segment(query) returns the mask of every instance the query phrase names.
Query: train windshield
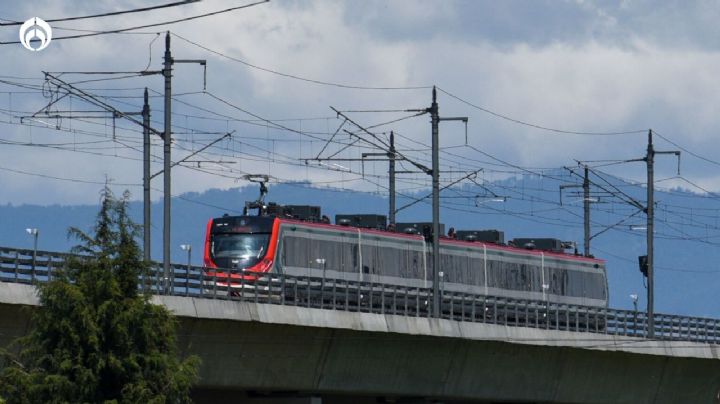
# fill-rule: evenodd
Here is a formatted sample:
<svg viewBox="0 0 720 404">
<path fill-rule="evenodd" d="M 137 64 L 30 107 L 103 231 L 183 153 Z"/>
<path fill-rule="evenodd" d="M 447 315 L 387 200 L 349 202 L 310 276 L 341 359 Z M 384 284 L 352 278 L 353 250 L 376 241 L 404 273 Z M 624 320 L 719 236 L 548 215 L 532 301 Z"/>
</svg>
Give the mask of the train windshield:
<svg viewBox="0 0 720 404">
<path fill-rule="evenodd" d="M 216 258 L 239 258 L 245 260 L 253 261 L 261 259 L 266 252 L 270 235 L 268 234 L 215 234 L 213 238 L 211 254 Z"/>
</svg>

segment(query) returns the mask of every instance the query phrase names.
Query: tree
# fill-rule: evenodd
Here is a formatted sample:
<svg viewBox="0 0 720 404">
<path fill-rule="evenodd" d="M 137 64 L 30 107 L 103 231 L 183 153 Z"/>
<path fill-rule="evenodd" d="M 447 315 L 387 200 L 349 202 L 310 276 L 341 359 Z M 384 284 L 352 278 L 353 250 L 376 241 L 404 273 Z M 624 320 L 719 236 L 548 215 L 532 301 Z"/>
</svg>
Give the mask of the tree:
<svg viewBox="0 0 720 404">
<path fill-rule="evenodd" d="M 102 194 L 102 204 L 91 236 L 74 227 L 70 229 L 69 236 L 79 239 L 80 245 L 72 250 L 83 257 L 70 259 L 66 268 L 50 282 L 38 285 L 41 307 L 34 313 L 31 332 L 17 341 L 20 347 L 18 356 L 6 354 L 5 366 L 0 375 L 0 395 L 9 403 L 62 402 L 160 403 L 189 402 L 189 389 L 198 376 L 199 359 L 193 356 L 180 361 L 178 357 L 175 337 L 176 321 L 164 307 L 151 304 L 148 294 L 138 292 L 138 279 L 147 268 L 136 240 L 138 228 L 129 218 L 127 210 L 129 197 L 127 192 L 118 200 L 106 186 Z"/>
</svg>

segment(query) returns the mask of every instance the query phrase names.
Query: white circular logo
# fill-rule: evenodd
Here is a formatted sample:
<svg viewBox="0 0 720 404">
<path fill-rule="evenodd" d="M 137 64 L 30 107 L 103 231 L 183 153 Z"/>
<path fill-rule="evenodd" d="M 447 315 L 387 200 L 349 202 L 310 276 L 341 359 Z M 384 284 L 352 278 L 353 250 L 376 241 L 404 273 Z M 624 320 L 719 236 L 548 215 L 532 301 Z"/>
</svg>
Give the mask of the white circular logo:
<svg viewBox="0 0 720 404">
<path fill-rule="evenodd" d="M 49 24 L 43 20 L 37 17 L 33 17 L 24 22 L 24 24 L 20 27 L 19 38 L 22 45 L 27 49 L 31 51 L 39 51 L 45 49 L 49 44 L 52 38 L 52 30 Z M 35 43 L 30 41 L 39 41 L 39 46 L 33 47 Z"/>
</svg>

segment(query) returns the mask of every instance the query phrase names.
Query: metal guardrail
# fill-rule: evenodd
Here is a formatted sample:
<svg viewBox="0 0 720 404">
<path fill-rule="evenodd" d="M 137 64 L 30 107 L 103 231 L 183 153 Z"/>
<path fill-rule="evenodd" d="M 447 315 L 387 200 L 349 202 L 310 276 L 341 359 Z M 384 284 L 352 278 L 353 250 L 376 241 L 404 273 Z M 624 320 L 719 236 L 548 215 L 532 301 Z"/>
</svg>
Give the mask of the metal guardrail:
<svg viewBox="0 0 720 404">
<path fill-rule="evenodd" d="M 201 267 L 173 264 L 169 279 L 165 280 L 161 264 L 153 263 L 149 272 L 141 276 L 139 287 L 148 293 L 230 300 L 242 300 L 260 303 L 288 305 L 323 309 L 423 317 L 431 317 L 432 289 L 347 280 L 275 274 L 266 274 L 259 278 L 237 270 L 228 270 L 217 276 L 208 276 Z M 645 338 L 647 334 L 647 317 L 645 312 L 573 305 L 444 291 L 441 297 L 441 317 L 450 320 L 537 328 L 550 330 L 584 332 Z M 70 254 L 39 251 L 34 256 L 32 250 L 4 248 L 0 247 L 0 281 L 31 284 L 51 280 L 55 272 L 64 268 Z M 720 344 L 720 320 L 716 319 L 660 314 L 655 314 L 654 339 Z"/>
</svg>

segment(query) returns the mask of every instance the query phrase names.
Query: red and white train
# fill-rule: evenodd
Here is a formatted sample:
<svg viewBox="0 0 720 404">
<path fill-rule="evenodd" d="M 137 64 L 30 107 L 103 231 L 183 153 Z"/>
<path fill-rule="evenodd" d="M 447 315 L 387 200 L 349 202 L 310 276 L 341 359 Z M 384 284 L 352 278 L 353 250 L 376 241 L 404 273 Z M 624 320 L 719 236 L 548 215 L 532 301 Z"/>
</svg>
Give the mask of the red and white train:
<svg viewBox="0 0 720 404">
<path fill-rule="evenodd" d="M 432 247 L 423 235 L 309 221 L 270 215 L 252 216 L 245 215 L 214 218 L 207 223 L 204 259 L 206 275 L 217 277 L 218 284 L 234 279 L 251 281 L 264 274 L 282 274 L 352 280 L 415 287 L 432 287 L 433 272 Z M 442 290 L 599 307 L 608 307 L 608 288 L 605 264 L 603 260 L 555 251 L 510 246 L 489 242 L 460 240 L 442 237 L 440 241 Z"/>
</svg>

